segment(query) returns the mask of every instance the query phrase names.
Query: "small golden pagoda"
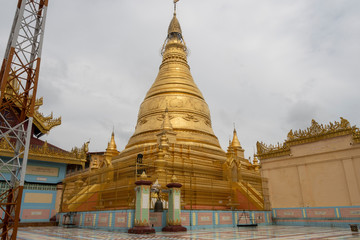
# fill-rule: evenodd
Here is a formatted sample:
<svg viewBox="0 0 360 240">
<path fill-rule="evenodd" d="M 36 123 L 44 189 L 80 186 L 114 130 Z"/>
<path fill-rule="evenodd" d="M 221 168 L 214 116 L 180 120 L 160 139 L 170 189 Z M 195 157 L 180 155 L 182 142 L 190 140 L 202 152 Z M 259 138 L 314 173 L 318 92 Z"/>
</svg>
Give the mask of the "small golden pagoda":
<svg viewBox="0 0 360 240">
<path fill-rule="evenodd" d="M 233 138 L 230 144 L 227 153 L 222 149 L 212 127 L 209 108 L 202 94 L 193 80 L 187 60 L 187 48 L 175 10 L 173 17 L 168 28 L 168 33 L 162 48 L 162 54 L 163 58 L 156 78 L 141 104 L 134 133 L 123 151 L 113 157 L 111 162 L 96 172 L 85 172 L 79 175 L 66 178 L 67 187 L 63 204 L 63 211 L 72 211 L 106 209 L 125 209 L 134 207 L 134 183 L 144 171 L 149 179 L 155 182 L 156 179 L 163 188 L 170 182 L 173 175 L 177 176 L 178 180 L 182 185 L 182 204 L 184 209 L 230 209 L 235 208 L 258 209 L 264 209 L 262 190 L 262 181 L 259 170 L 259 164 L 251 164 L 249 160 L 244 158 L 244 151 L 241 146 L 235 128 Z M 75 179 L 80 179 L 84 183 L 82 187 L 83 196 L 73 187 Z M 112 177 L 107 179 L 104 175 Z"/>
</svg>

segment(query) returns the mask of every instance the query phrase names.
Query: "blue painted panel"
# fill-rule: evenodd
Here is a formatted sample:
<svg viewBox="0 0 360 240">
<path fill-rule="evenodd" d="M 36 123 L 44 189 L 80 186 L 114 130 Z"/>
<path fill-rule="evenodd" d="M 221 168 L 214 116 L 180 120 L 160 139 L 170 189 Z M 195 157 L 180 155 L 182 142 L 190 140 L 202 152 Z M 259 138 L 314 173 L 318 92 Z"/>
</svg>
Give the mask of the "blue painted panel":
<svg viewBox="0 0 360 240">
<path fill-rule="evenodd" d="M 56 198 L 57 191 L 48 191 L 36 190 L 32 190 L 24 189 L 23 196 L 21 204 L 21 212 L 20 216 L 21 222 L 48 222 L 51 216 L 52 211 L 55 210 L 55 206 Z M 39 193 L 52 194 L 52 199 L 51 203 L 28 203 L 24 202 L 25 197 L 26 193 Z M 25 209 L 45 209 L 49 210 L 49 215 L 42 219 L 23 219 L 23 210 L 27 210 Z"/>
<path fill-rule="evenodd" d="M 338 227 L 349 227 L 349 224 L 359 224 L 360 218 L 357 214 L 353 217 L 347 217 L 341 216 L 341 210 L 349 208 L 360 208 L 360 206 L 341 206 L 329 207 L 323 206 L 325 207 L 315 207 L 293 208 L 278 208 L 275 210 L 285 209 L 283 210 L 290 209 L 301 209 L 302 211 L 306 211 L 312 209 L 322 209 L 324 208 L 329 209 L 333 209 L 336 217 L 308 217 L 307 215 L 303 218 L 286 218 L 284 217 L 280 218 L 275 215 L 274 220 L 277 225 L 281 225 L 302 226 L 315 226 Z"/>
<path fill-rule="evenodd" d="M 68 164 L 62 163 L 45 162 L 39 161 L 31 160 L 28 162 L 28 166 L 33 166 L 46 167 L 57 168 L 58 170 L 58 176 L 48 176 L 39 174 L 35 175 L 27 174 L 25 178 L 25 181 L 31 182 L 44 183 L 56 183 L 60 182 L 65 178 L 66 170 L 66 165 Z"/>
<path fill-rule="evenodd" d="M 65 177 L 67 164 L 63 163 L 59 163 L 47 162 L 33 160 L 29 159 L 27 165 L 29 166 L 50 167 L 59 169 L 58 174 L 58 176 L 49 176 L 38 174 L 39 175 L 35 175 L 27 174 L 25 177 L 25 181 L 27 182 L 42 183 L 58 183 L 62 181 Z M 2 169 L 2 173 L 7 180 L 10 180 L 11 176 L 5 169 Z M 9 157 L 2 157 L 3 160 L 6 161 L 10 159 Z M 22 159 L 19 160 L 22 161 Z"/>
<path fill-rule="evenodd" d="M 114 227 L 115 223 L 115 214 L 119 212 L 126 212 L 127 216 L 130 211 L 131 213 L 131 219 L 127 219 L 131 222 L 131 227 L 129 228 L 133 227 L 134 221 L 134 215 L 135 211 L 132 209 L 128 209 L 130 210 L 123 210 L 103 211 L 81 212 L 82 216 L 84 217 L 86 213 L 96 214 L 96 219 L 98 218 L 99 214 L 99 213 L 103 213 L 107 212 L 113 214 L 112 220 L 111 227 L 101 227 L 97 226 L 97 224 L 94 226 L 84 226 L 84 218 L 82 221 L 81 228 L 99 229 L 112 230 L 123 232 L 127 232 L 128 228 L 127 227 L 123 227 L 119 228 L 120 227 Z M 190 224 L 192 225 L 188 226 L 184 226 L 189 230 L 204 229 L 214 228 L 227 227 L 234 227 L 234 225 L 232 224 L 226 224 L 220 225 L 222 224 L 215 225 L 215 221 L 214 220 L 212 225 L 199 225 L 193 225 L 191 221 L 192 221 L 192 214 L 195 213 L 197 218 L 198 213 L 205 212 L 212 213 L 214 216 L 216 212 L 218 215 L 222 212 L 229 212 L 227 211 L 214 211 L 204 210 L 206 211 L 198 210 L 182 210 L 182 212 L 189 213 L 190 219 L 191 219 Z M 162 228 L 166 226 L 166 215 L 167 211 L 166 209 L 163 213 L 163 218 L 162 227 L 154 227 L 154 228 L 157 232 L 161 232 Z M 265 213 L 265 216 L 268 212 L 266 211 L 259 211 Z M 60 213 L 61 217 L 62 216 L 67 213 Z M 260 225 L 269 225 L 266 223 L 264 223 Z M 60 227 L 62 224 L 62 222 L 59 222 Z M 236 213 L 232 210 L 232 214 Z M 252 212 L 254 211 L 250 211 L 250 213 Z M 237 212 L 240 213 L 242 212 Z"/>
</svg>

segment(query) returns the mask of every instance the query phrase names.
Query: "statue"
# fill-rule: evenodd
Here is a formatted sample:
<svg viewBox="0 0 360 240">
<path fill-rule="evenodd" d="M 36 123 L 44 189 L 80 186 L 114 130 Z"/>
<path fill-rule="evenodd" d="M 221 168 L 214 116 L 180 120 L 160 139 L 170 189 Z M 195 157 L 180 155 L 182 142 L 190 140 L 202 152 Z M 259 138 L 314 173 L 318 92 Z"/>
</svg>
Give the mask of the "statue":
<svg viewBox="0 0 360 240">
<path fill-rule="evenodd" d="M 345 119 L 342 117 L 339 118 L 341 119 L 340 126 L 342 128 L 347 128 L 351 127 L 349 121 Z"/>
<path fill-rule="evenodd" d="M 88 142 L 84 143 L 83 148 L 84 153 L 88 153 L 89 151 L 89 146 L 88 148 L 90 141 L 91 140 L 87 141 Z"/>
<path fill-rule="evenodd" d="M 291 129 L 288 134 L 287 136 L 287 140 L 291 140 L 294 139 L 294 135 L 292 129 Z"/>
</svg>

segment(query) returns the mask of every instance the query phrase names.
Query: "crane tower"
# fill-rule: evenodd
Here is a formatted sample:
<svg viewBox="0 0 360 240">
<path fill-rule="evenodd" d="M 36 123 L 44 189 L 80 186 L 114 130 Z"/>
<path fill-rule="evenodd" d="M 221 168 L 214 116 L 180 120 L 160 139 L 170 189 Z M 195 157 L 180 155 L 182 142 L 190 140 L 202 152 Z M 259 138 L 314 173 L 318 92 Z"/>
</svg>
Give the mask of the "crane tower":
<svg viewBox="0 0 360 240">
<path fill-rule="evenodd" d="M 41 57 L 42 44 L 43 40 L 48 0 L 18 0 L 17 6 L 14 19 L 0 72 L 0 140 L 5 140 L 8 145 L 13 149 L 14 155 L 10 157 L 0 157 L 0 180 L 7 185 L 6 191 L 0 193 L 0 208 L 4 213 L 1 217 L 1 239 L 16 239 L 19 220 L 26 168 L 32 132 L 32 126 Z"/>
</svg>

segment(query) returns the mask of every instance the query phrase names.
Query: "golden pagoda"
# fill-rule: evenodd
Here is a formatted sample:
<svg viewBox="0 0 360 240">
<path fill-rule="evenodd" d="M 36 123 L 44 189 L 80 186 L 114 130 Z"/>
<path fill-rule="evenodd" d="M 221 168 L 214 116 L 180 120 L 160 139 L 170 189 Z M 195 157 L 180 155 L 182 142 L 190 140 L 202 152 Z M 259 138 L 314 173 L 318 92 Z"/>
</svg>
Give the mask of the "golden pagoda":
<svg viewBox="0 0 360 240">
<path fill-rule="evenodd" d="M 156 78 L 141 104 L 134 133 L 123 151 L 113 157 L 110 166 L 99 169 L 97 173 L 83 173 L 78 176 L 74 176 L 64 179 L 69 189 L 64 191 L 68 197 L 63 203 L 63 211 L 70 211 L 106 209 L 124 209 L 133 207 L 135 195 L 133 189 L 134 183 L 144 171 L 151 181 L 157 180 L 162 187 L 171 182 L 171 178 L 175 175 L 182 186 L 182 205 L 184 209 L 229 209 L 236 208 L 263 209 L 262 182 L 259 170 L 259 164 L 253 165 L 246 159 L 235 129 L 234 134 L 227 153 L 221 148 L 218 139 L 213 132 L 209 108 L 202 94 L 193 80 L 187 60 L 187 48 L 180 25 L 175 12 L 168 28 L 168 33 L 162 48 L 162 61 Z M 73 186 L 74 181 L 79 178 L 83 179 L 83 191 L 87 197 L 80 196 Z M 106 182 L 104 175 L 112 177 Z M 94 201 L 89 204 L 89 198 Z M 77 197 L 83 201 L 76 201 Z"/>
</svg>

